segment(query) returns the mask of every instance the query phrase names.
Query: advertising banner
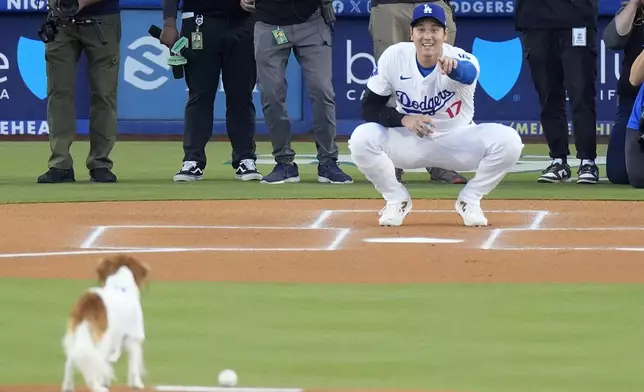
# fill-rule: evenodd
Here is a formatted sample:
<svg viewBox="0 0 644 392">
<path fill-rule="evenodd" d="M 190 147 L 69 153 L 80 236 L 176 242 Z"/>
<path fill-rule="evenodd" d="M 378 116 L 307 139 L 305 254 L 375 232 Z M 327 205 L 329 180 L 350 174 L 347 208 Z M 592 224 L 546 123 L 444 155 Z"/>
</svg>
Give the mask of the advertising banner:
<svg viewBox="0 0 644 392">
<path fill-rule="evenodd" d="M 484 17 L 505 18 L 513 16 L 516 0 L 449 0 L 457 17 Z M 333 0 L 333 5 L 337 15 L 343 17 L 368 17 L 371 10 L 372 0 Z M 0 0 L 0 12 L 45 12 L 47 8 L 47 1 L 43 0 Z M 121 0 L 120 4 L 123 9 L 161 9 L 161 0 Z M 604 16 L 613 15 L 619 7 L 620 0 L 599 0 L 599 14 Z"/>
<path fill-rule="evenodd" d="M 523 52 L 518 33 L 514 29 L 513 24 L 506 19 L 463 19 L 458 26 L 456 45 L 473 54 L 479 59 L 481 74 L 475 97 L 475 122 L 502 122 L 517 128 L 523 135 L 541 134 L 538 122 L 540 108 L 537 95 L 535 91 L 527 62 L 523 58 Z M 333 68 L 333 83 L 335 87 L 338 119 L 358 118 L 360 111 L 360 99 L 375 63 L 373 56 L 373 44 L 365 23 L 358 19 L 342 19 L 342 27 L 337 29 L 334 39 Z M 621 54 L 607 49 L 598 33 L 597 86 L 597 117 L 599 134 L 607 134 L 616 108 L 616 89 L 622 58 Z M 603 17 L 600 21 L 599 31 L 601 31 L 611 19 Z M 569 120 L 571 115 L 568 107 Z"/>
<path fill-rule="evenodd" d="M 130 11 L 122 11 L 123 24 L 118 99 L 119 133 L 182 134 L 184 111 L 187 95 L 184 79 L 174 79 L 166 61 L 169 51 L 147 33 L 149 25 L 162 23 L 160 10 Z M 475 122 L 502 122 L 514 127 L 523 135 L 542 135 L 539 123 L 539 106 L 528 66 L 523 57 L 520 41 L 510 18 L 464 18 L 459 21 L 456 44 L 477 56 L 481 65 L 481 74 L 475 97 Z M 45 16 L 38 13 L 0 14 L 0 136 L 47 134 L 46 111 L 46 65 L 44 59 L 44 45 L 35 35 Z M 372 45 L 367 18 L 339 18 L 333 38 L 333 84 L 335 88 L 338 135 L 348 135 L 360 122 L 360 99 L 374 64 Z M 616 105 L 616 86 L 623 55 L 606 49 L 598 33 L 597 86 L 597 132 L 601 135 L 609 134 Z M 310 105 L 300 68 L 295 58 L 291 55 L 287 72 L 287 105 L 289 116 L 294 120 L 293 129 L 295 133 L 307 132 L 311 125 Z M 83 55 L 77 68 L 76 105 L 79 133 L 87 134 L 89 92 Z M 215 134 L 225 134 L 225 95 L 221 86 L 215 101 Z M 266 134 L 257 88 L 254 97 L 258 121 L 257 134 Z M 599 33 L 611 19 L 600 18 Z"/>
<path fill-rule="evenodd" d="M 48 128 L 46 120 L 46 108 L 47 82 L 45 56 L 45 45 L 38 38 L 36 33 L 43 21 L 43 15 L 37 14 L 30 14 L 17 17 L 0 15 L 0 81 L 0 136 L 13 135 L 35 135 L 48 134 Z M 86 81 L 85 60 L 83 56 L 77 68 L 77 74 L 75 108 L 78 118 L 87 118 L 89 111 L 89 89 Z"/>
<path fill-rule="evenodd" d="M 174 80 L 170 66 L 167 63 L 170 50 L 148 34 L 148 28 L 153 24 L 160 26 L 162 21 L 161 11 L 123 11 L 122 18 L 121 64 L 119 79 L 119 99 L 118 104 L 119 118 L 125 120 L 143 120 L 147 119 L 164 120 L 183 120 L 188 94 L 185 78 Z M 295 120 L 302 119 L 302 82 L 301 69 L 292 54 L 287 67 L 286 78 L 288 84 L 287 93 L 287 109 L 290 117 Z M 220 74 L 219 89 L 215 99 L 215 121 L 225 120 L 226 99 Z M 256 86 L 253 95 L 258 121 L 263 119 L 259 91 Z"/>
</svg>

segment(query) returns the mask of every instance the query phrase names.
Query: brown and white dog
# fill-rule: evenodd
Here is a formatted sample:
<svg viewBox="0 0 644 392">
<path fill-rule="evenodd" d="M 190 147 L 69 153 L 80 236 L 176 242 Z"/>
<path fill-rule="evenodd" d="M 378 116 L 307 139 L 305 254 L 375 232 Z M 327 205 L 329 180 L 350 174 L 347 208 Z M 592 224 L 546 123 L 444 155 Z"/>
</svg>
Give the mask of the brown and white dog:
<svg viewBox="0 0 644 392">
<path fill-rule="evenodd" d="M 140 298 L 140 293 L 146 282 L 150 270 L 147 265 L 129 255 L 118 255 L 104 259 L 99 262 L 96 271 L 101 286 L 91 288 L 78 299 L 69 317 L 67 331 L 62 342 L 66 357 L 64 376 L 62 390 L 66 392 L 74 391 L 74 370 L 79 370 L 91 392 L 108 392 L 110 383 L 115 379 L 112 364 L 117 362 L 124 347 L 128 355 L 128 387 L 144 389 L 142 378 L 144 373 L 142 344 L 145 339 L 143 316 Z"/>
</svg>

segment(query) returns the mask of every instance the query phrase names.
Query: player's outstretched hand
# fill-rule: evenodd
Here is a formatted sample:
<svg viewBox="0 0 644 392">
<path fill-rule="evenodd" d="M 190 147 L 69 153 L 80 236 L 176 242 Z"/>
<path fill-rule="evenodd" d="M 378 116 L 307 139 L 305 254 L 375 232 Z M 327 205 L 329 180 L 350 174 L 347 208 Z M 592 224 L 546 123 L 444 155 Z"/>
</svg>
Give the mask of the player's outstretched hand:
<svg viewBox="0 0 644 392">
<path fill-rule="evenodd" d="M 434 123 L 430 116 L 426 115 L 405 115 L 401 121 L 403 125 L 408 129 L 413 132 L 418 136 L 422 138 L 434 132 L 433 131 Z"/>
<path fill-rule="evenodd" d="M 442 74 L 449 75 L 452 71 L 453 69 L 457 68 L 458 63 L 456 59 L 447 56 L 443 56 L 438 59 L 438 64 L 439 70 Z"/>
</svg>

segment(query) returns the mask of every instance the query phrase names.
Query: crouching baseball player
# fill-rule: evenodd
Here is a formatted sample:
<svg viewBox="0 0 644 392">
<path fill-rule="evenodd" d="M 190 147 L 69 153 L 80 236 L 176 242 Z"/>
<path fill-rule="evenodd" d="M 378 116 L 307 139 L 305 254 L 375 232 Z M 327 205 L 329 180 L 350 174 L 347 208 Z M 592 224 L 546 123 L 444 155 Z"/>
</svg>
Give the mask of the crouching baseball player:
<svg viewBox="0 0 644 392">
<path fill-rule="evenodd" d="M 380 212 L 379 224 L 383 226 L 400 226 L 412 209 L 411 197 L 405 187 L 396 180 L 395 168 L 439 167 L 457 171 L 476 170 L 475 176 L 460 192 L 455 206 L 466 226 L 487 226 L 488 222 L 480 206 L 481 199 L 496 187 L 519 159 L 523 146 L 520 136 L 514 129 L 500 124 L 477 124 L 473 122 L 475 89 L 479 73 L 478 61 L 473 55 L 446 43 L 446 17 L 442 8 L 432 3 L 418 5 L 414 10 L 410 28 L 411 42 L 398 43 L 387 48 L 382 55 L 367 84 L 367 90 L 362 102 L 364 123 L 354 130 L 349 142 L 352 160 L 385 199 L 386 205 Z M 397 97 L 396 108 L 388 107 L 387 102 L 394 91 Z"/>
</svg>

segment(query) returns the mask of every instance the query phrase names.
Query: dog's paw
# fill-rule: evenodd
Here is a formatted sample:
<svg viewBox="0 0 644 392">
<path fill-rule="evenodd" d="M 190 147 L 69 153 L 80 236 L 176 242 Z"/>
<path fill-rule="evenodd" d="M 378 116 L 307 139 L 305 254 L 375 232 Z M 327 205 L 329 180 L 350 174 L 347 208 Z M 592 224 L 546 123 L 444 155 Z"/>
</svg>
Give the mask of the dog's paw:
<svg viewBox="0 0 644 392">
<path fill-rule="evenodd" d="M 135 389 L 145 389 L 144 384 L 141 378 L 142 377 L 136 376 L 135 377 L 131 377 L 131 378 L 128 382 L 128 387 Z"/>
</svg>

